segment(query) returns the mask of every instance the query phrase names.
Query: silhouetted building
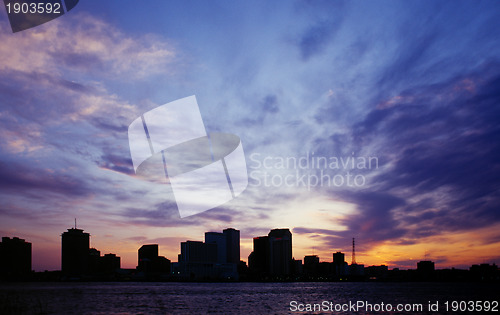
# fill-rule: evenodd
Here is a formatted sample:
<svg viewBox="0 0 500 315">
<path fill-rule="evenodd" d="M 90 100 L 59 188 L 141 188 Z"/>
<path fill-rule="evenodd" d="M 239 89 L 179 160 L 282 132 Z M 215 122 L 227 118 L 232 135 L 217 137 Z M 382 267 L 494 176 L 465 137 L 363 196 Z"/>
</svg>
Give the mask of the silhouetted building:
<svg viewBox="0 0 500 315">
<path fill-rule="evenodd" d="M 186 277 L 193 280 L 198 279 L 207 279 L 216 278 L 214 266 L 217 261 L 217 243 L 204 243 L 200 241 L 187 241 L 185 242 L 181 242 L 181 253 L 179 257 L 179 266 L 181 274 Z"/>
<path fill-rule="evenodd" d="M 337 253 L 333 253 L 333 263 L 337 265 L 341 265 L 344 264 L 345 260 L 345 254 L 341 252 L 335 252 Z"/>
<path fill-rule="evenodd" d="M 316 255 L 310 255 L 304 257 L 304 264 L 303 268 L 304 272 L 304 275 L 309 276 L 314 276 L 318 274 L 319 262 L 319 257 Z"/>
<path fill-rule="evenodd" d="M 91 273 L 97 273 L 101 271 L 101 259 L 100 261 L 101 256 L 101 252 L 98 250 L 94 248 L 90 248 L 89 250 L 88 257 L 88 271 Z"/>
<path fill-rule="evenodd" d="M 222 246 L 226 241 L 222 241 L 216 244 L 216 240 L 221 240 L 220 236 L 213 232 L 208 234 L 208 240 L 215 241 L 212 243 L 205 243 L 198 241 L 187 241 L 181 243 L 181 253 L 179 256 L 179 262 L 178 266 L 180 274 L 184 277 L 193 280 L 213 280 L 215 279 L 238 280 L 238 264 L 234 263 L 219 262 L 218 255 L 218 246 Z"/>
<path fill-rule="evenodd" d="M 272 229 L 268 235 L 269 241 L 269 271 L 271 276 L 286 276 L 291 274 L 292 250 L 292 235 L 289 229 Z"/>
<path fill-rule="evenodd" d="M 269 240 L 268 236 L 262 236 L 253 238 L 253 252 L 249 256 L 249 268 L 251 272 L 257 275 L 265 275 L 269 274 Z"/>
<path fill-rule="evenodd" d="M 231 263 L 238 264 L 240 260 L 240 235 L 239 231 L 232 228 L 226 229 L 221 233 L 217 232 L 205 232 L 205 243 L 217 244 L 217 263 Z"/>
<path fill-rule="evenodd" d="M 339 279 L 343 279 L 348 273 L 348 266 L 346 261 L 345 263 L 345 254 L 341 252 L 335 252 L 337 253 L 333 253 L 332 273 Z"/>
<path fill-rule="evenodd" d="M 0 244 L 0 275 L 10 279 L 21 278 L 31 273 L 32 244 L 22 239 L 15 237 L 11 239 L 8 237 L 2 237 L 2 241 Z"/>
<path fill-rule="evenodd" d="M 216 246 L 217 253 L 217 257 L 216 261 L 219 263 L 223 263 L 227 262 L 227 242 L 226 237 L 223 233 L 215 232 L 206 232 L 205 235 L 205 243 L 208 244 L 215 244 Z"/>
<path fill-rule="evenodd" d="M 117 271 L 120 267 L 121 259 L 115 254 L 109 253 L 102 256 L 100 251 L 94 248 L 89 248 L 88 267 L 88 273 L 94 276 L 98 275 L 99 276 L 112 274 Z"/>
<path fill-rule="evenodd" d="M 71 228 L 62 234 L 62 252 L 61 259 L 62 271 L 65 275 L 76 276 L 87 274 L 89 265 L 88 262 L 89 254 L 90 234 L 83 232 L 83 230 L 75 228 Z"/>
<path fill-rule="evenodd" d="M 138 263 L 137 270 L 147 273 L 170 273 L 170 269 L 171 265 L 170 260 L 162 256 L 159 256 L 158 244 L 149 244 L 147 245 L 143 245 L 138 251 Z"/>
<path fill-rule="evenodd" d="M 157 262 L 158 270 L 160 270 L 161 272 L 170 273 L 171 271 L 171 261 L 167 258 L 163 256 L 159 256 L 158 259 L 158 264 Z"/>
<path fill-rule="evenodd" d="M 237 265 L 237 271 L 239 278 L 239 280 L 247 280 L 251 279 L 251 277 L 249 273 L 249 269 L 245 261 L 240 261 Z"/>
<path fill-rule="evenodd" d="M 303 273 L 303 267 L 302 260 L 295 260 L 293 257 L 292 260 L 292 274 L 297 275 L 302 275 Z"/>
<path fill-rule="evenodd" d="M 255 277 L 260 278 L 269 276 L 274 277 L 278 277 L 291 275 L 292 271 L 292 235 L 289 229 L 274 229 L 269 232 L 268 236 L 255 237 L 253 240 L 253 251 L 249 256 L 249 268 L 251 272 Z"/>
<path fill-rule="evenodd" d="M 141 271 L 150 271 L 153 262 L 158 256 L 158 244 L 149 244 L 147 245 L 142 245 L 140 249 L 139 247 L 138 254 L 138 265 L 137 269 Z"/>
<path fill-rule="evenodd" d="M 352 264 L 348 266 L 348 273 L 350 277 L 351 280 L 357 280 L 361 279 L 364 275 L 365 274 L 364 269 L 365 269 L 363 264 L 359 264 L 355 263 L 357 264 Z"/>
<path fill-rule="evenodd" d="M 256 261 L 256 256 L 253 250 L 249 255 L 248 258 L 248 268 L 249 272 L 253 272 L 255 271 L 257 266 Z"/>
<path fill-rule="evenodd" d="M 227 263 L 231 263 L 238 264 L 240 261 L 240 231 L 232 228 L 229 228 L 222 231 L 225 236 L 226 240 L 226 253 L 227 257 L 226 261 Z"/>
<path fill-rule="evenodd" d="M 365 267 L 365 273 L 368 279 L 373 280 L 382 280 L 387 278 L 388 274 L 388 267 L 385 265 L 381 265 L 379 266 L 373 266 Z"/>
<path fill-rule="evenodd" d="M 198 241 L 187 241 L 181 243 L 181 251 L 180 262 L 202 262 L 217 263 L 217 244 L 213 243 L 205 243 Z"/>
<path fill-rule="evenodd" d="M 427 273 L 431 273 L 435 271 L 435 266 L 434 262 L 430 261 L 419 261 L 417 264 L 417 270 L 418 272 Z"/>
<path fill-rule="evenodd" d="M 116 271 L 116 270 L 120 269 L 121 261 L 120 257 L 116 256 L 116 254 L 108 253 L 110 254 L 105 254 L 104 256 L 100 257 L 101 265 L 101 270 L 105 273 L 111 273 Z"/>
<path fill-rule="evenodd" d="M 419 261 L 417 264 L 417 268 L 416 272 L 418 276 L 418 280 L 425 281 L 432 280 L 434 279 L 435 271 L 435 266 L 434 262 L 430 261 Z"/>
<path fill-rule="evenodd" d="M 495 264 L 490 265 L 488 264 L 481 264 L 479 265 L 472 265 L 469 270 L 470 274 L 472 280 L 479 281 L 499 281 L 500 279 L 500 273 L 497 265 Z"/>
<path fill-rule="evenodd" d="M 320 262 L 318 266 L 318 273 L 320 277 L 320 278 L 325 279 L 330 278 L 332 275 L 333 274 L 332 269 L 332 263 L 328 262 Z"/>
<path fill-rule="evenodd" d="M 436 275 L 435 280 L 441 282 L 451 282 L 449 281 L 458 282 L 464 282 L 470 280 L 470 274 L 468 270 L 462 269 L 457 269 L 453 267 L 450 269 L 435 270 Z"/>
</svg>

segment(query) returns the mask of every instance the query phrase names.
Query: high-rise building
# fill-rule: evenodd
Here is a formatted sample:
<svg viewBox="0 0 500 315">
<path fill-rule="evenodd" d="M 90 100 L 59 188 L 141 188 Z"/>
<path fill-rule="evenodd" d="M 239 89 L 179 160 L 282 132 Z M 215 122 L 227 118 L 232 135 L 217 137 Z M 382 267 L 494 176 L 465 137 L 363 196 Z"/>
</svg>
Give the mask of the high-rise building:
<svg viewBox="0 0 500 315">
<path fill-rule="evenodd" d="M 226 261 L 227 263 L 231 263 L 238 264 L 240 261 L 240 231 L 232 228 L 229 228 L 222 231 L 225 237 L 226 241 L 226 253 L 227 257 Z"/>
<path fill-rule="evenodd" d="M 217 256 L 217 263 L 226 263 L 228 258 L 227 253 L 227 242 L 226 235 L 222 233 L 216 232 L 206 232 L 205 235 L 205 243 L 210 244 L 216 244 Z"/>
<path fill-rule="evenodd" d="M 138 254 L 138 270 L 147 271 L 149 271 L 148 270 L 152 263 L 158 256 L 159 251 L 158 250 L 158 244 L 149 244 L 147 245 L 142 245 L 140 249 L 139 247 Z"/>
<path fill-rule="evenodd" d="M 303 267 L 302 260 L 295 260 L 293 257 L 292 260 L 292 274 L 296 275 L 300 275 L 303 274 Z"/>
<path fill-rule="evenodd" d="M 343 265 L 345 262 L 345 254 L 341 252 L 335 252 L 337 253 L 333 253 L 333 264 L 336 265 Z"/>
<path fill-rule="evenodd" d="M 10 278 L 22 277 L 27 275 L 31 272 L 32 244 L 22 239 L 15 237 L 11 239 L 8 237 L 2 237 L 2 242 L 0 242 L 0 274 Z"/>
<path fill-rule="evenodd" d="M 268 235 L 269 241 L 269 267 L 270 275 L 275 276 L 282 276 L 291 274 L 292 251 L 292 235 L 289 229 L 272 229 Z"/>
<path fill-rule="evenodd" d="M 138 263 L 137 270 L 142 271 L 146 273 L 169 273 L 171 265 L 170 260 L 162 256 L 159 256 L 159 249 L 158 244 L 150 244 L 144 245 L 138 250 Z"/>
<path fill-rule="evenodd" d="M 332 270 L 335 276 L 339 278 L 342 278 L 346 276 L 348 272 L 348 266 L 346 261 L 345 260 L 345 254 L 341 252 L 335 252 L 337 253 L 333 253 L 333 257 Z"/>
<path fill-rule="evenodd" d="M 261 275 L 265 275 L 269 273 L 269 236 L 262 236 L 258 237 L 253 237 L 253 251 L 249 257 L 249 268 L 253 273 Z"/>
<path fill-rule="evenodd" d="M 118 269 L 120 269 L 120 265 L 121 259 L 115 254 L 109 253 L 102 256 L 100 251 L 94 248 L 89 248 L 88 265 L 88 273 L 92 275 L 97 275 L 110 274 L 114 272 Z"/>
<path fill-rule="evenodd" d="M 91 273 L 97 273 L 101 271 L 101 252 L 98 250 L 94 248 L 90 248 L 89 250 L 88 263 L 88 271 Z"/>
<path fill-rule="evenodd" d="M 185 277 L 193 280 L 198 279 L 238 279 L 238 264 L 229 261 L 236 258 L 239 259 L 239 231 L 232 229 L 227 229 L 222 232 L 224 233 L 212 232 L 205 233 L 205 242 L 195 241 L 191 241 L 181 242 L 181 254 L 179 255 L 178 270 L 182 277 Z"/>
<path fill-rule="evenodd" d="M 61 260 L 62 272 L 67 275 L 81 275 L 88 272 L 89 244 L 90 246 L 90 234 L 83 231 L 82 229 L 72 228 L 62 234 L 62 253 Z"/>
<path fill-rule="evenodd" d="M 292 274 L 292 235 L 289 229 L 274 229 L 269 232 L 268 236 L 255 237 L 253 240 L 253 251 L 249 257 L 249 268 L 252 273 L 262 276 L 268 275 L 273 277 L 286 276 Z"/>
<path fill-rule="evenodd" d="M 222 233 L 216 232 L 205 232 L 205 243 L 217 244 L 217 263 L 231 263 L 238 264 L 240 260 L 240 231 L 232 228 L 229 228 L 222 231 Z"/>
<path fill-rule="evenodd" d="M 185 242 L 181 242 L 181 249 L 180 262 L 191 263 L 195 263 L 199 262 L 206 263 L 217 263 L 217 244 L 213 243 L 205 243 L 198 241 L 187 241 Z"/>
</svg>

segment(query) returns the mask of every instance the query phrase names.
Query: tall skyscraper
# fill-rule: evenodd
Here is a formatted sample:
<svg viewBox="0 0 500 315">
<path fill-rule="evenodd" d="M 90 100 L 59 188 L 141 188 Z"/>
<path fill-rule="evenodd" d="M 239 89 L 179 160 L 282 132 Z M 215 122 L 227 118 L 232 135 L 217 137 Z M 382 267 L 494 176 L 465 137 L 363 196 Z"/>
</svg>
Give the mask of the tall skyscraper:
<svg viewBox="0 0 500 315">
<path fill-rule="evenodd" d="M 333 253 L 333 264 L 338 265 L 343 265 L 345 262 L 345 254 L 341 252 L 335 252 L 337 253 Z"/>
<path fill-rule="evenodd" d="M 229 228 L 222 231 L 222 233 L 216 232 L 205 232 L 205 243 L 211 243 L 217 245 L 217 263 L 231 263 L 238 264 L 240 260 L 240 231 L 232 228 Z"/>
<path fill-rule="evenodd" d="M 292 235 L 289 229 L 274 229 L 269 232 L 268 236 L 255 237 L 253 240 L 254 249 L 249 258 L 249 267 L 252 272 L 259 275 L 264 276 L 268 275 L 273 277 L 286 276 L 292 274 Z"/>
<path fill-rule="evenodd" d="M 0 242 L 0 274 L 5 276 L 8 278 L 14 278 L 26 276 L 31 273 L 32 244 L 16 237 L 11 239 L 8 237 L 2 237 L 2 242 Z"/>
<path fill-rule="evenodd" d="M 337 253 L 333 253 L 333 261 L 332 266 L 333 272 L 335 276 L 341 278 L 347 275 L 348 270 L 347 263 L 346 261 L 345 263 L 345 254 L 341 252 L 335 252 Z"/>
<path fill-rule="evenodd" d="M 205 243 L 198 241 L 187 241 L 185 242 L 181 242 L 181 253 L 179 262 L 192 263 L 217 263 L 217 244 L 213 243 Z"/>
<path fill-rule="evenodd" d="M 291 274 L 292 250 L 292 235 L 289 229 L 272 229 L 268 235 L 269 239 L 269 254 L 270 252 L 269 261 L 269 271 L 272 276 L 283 276 Z"/>
<path fill-rule="evenodd" d="M 90 246 L 90 234 L 82 231 L 82 229 L 72 228 L 62 234 L 62 257 L 61 255 L 62 263 L 62 272 L 67 275 L 81 275 L 88 272 L 89 244 Z"/>
<path fill-rule="evenodd" d="M 222 233 L 216 232 L 205 232 L 205 242 L 195 241 L 191 241 L 181 242 L 181 253 L 179 257 L 178 269 L 181 275 L 190 279 L 238 279 L 239 245 L 239 231 L 234 229 L 225 229 Z"/>
<path fill-rule="evenodd" d="M 205 243 L 210 244 L 216 244 L 217 256 L 217 263 L 226 263 L 228 258 L 227 253 L 227 244 L 226 235 L 222 233 L 216 232 L 206 232 L 205 235 Z"/>
<path fill-rule="evenodd" d="M 89 250 L 88 259 L 88 271 L 91 273 L 97 273 L 101 271 L 101 252 L 98 250 L 94 248 L 90 248 Z"/>
<path fill-rule="evenodd" d="M 231 263 L 238 264 L 240 261 L 240 231 L 232 228 L 229 228 L 222 231 L 225 237 L 226 241 L 226 253 L 227 257 L 226 261 L 227 263 Z"/>
<path fill-rule="evenodd" d="M 263 275 L 267 275 L 269 272 L 269 236 L 262 236 L 258 237 L 253 237 L 253 251 L 249 257 L 249 269 L 256 274 Z"/>
<path fill-rule="evenodd" d="M 142 245 L 140 249 L 139 247 L 138 254 L 138 265 L 139 269 L 144 269 L 141 267 L 144 267 L 147 263 L 152 261 L 157 257 L 159 252 L 158 248 L 158 244 L 149 244 L 147 245 Z"/>
</svg>

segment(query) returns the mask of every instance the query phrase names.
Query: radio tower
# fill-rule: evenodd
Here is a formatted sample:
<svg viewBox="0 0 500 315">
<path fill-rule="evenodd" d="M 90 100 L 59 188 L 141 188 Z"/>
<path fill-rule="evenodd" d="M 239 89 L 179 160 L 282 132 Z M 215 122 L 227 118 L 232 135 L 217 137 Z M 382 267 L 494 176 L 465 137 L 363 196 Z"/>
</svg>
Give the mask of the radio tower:
<svg viewBox="0 0 500 315">
<path fill-rule="evenodd" d="M 351 265 L 356 265 L 355 252 L 355 238 L 353 238 L 352 241 L 352 258 Z"/>
</svg>

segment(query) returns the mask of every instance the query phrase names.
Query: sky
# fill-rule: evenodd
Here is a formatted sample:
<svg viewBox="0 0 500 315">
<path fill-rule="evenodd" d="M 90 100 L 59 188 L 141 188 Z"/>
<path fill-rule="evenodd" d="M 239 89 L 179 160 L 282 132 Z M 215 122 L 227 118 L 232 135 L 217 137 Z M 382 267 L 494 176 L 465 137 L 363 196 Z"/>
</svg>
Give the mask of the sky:
<svg viewBox="0 0 500 315">
<path fill-rule="evenodd" d="M 73 10 L 54 20 L 22 32 L 12 33 L 5 9 L 0 7 L 0 236 L 20 237 L 32 243 L 33 270 L 60 270 L 61 234 L 75 224 L 91 234 L 91 247 L 120 256 L 123 269 L 137 266 L 137 250 L 142 244 L 159 243 L 160 254 L 176 262 L 182 240 L 204 240 L 204 233 L 232 227 L 241 231 L 241 260 L 248 261 L 253 237 L 267 235 L 272 228 L 289 228 L 293 235 L 293 255 L 297 260 L 314 253 L 323 261 L 332 261 L 332 252 L 343 251 L 350 262 L 352 238 L 356 238 L 356 262 L 368 265 L 386 264 L 391 268 L 416 268 L 416 262 L 426 259 L 436 261 L 436 268 L 468 268 L 471 264 L 500 262 L 500 41 L 500 5 L 495 1 L 115 1 L 81 0 Z M 249 183 L 245 191 L 227 203 L 196 215 L 181 218 L 170 188 L 135 175 L 128 140 L 128 126 L 144 113 L 159 106 L 195 94 L 207 132 L 228 132 L 239 136 L 246 158 Z"/>
</svg>

